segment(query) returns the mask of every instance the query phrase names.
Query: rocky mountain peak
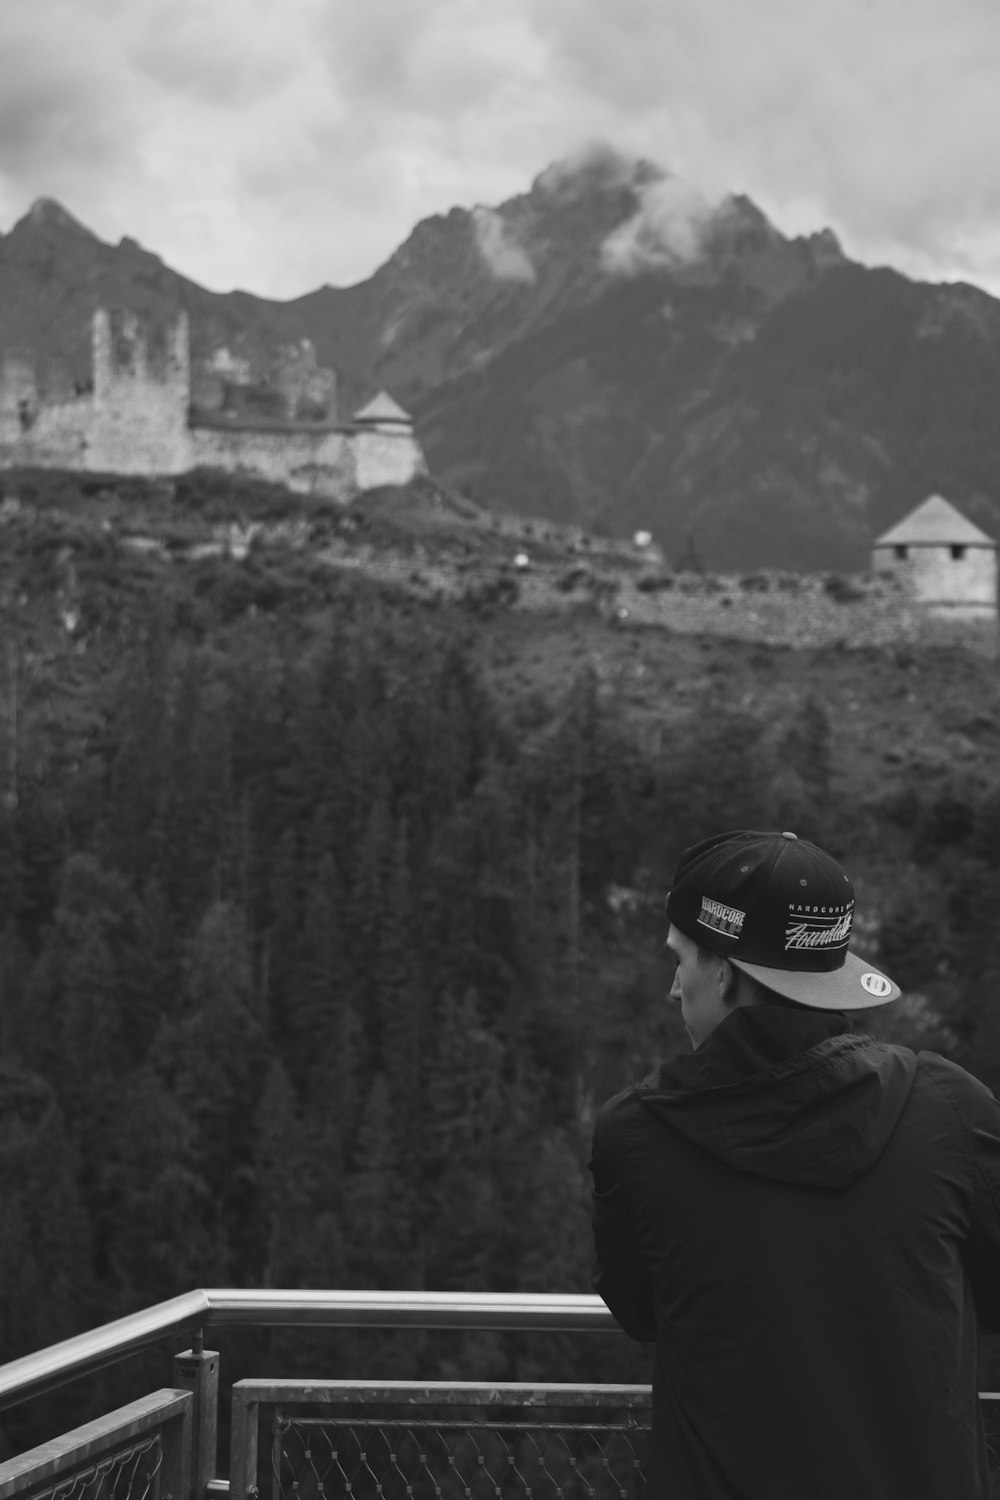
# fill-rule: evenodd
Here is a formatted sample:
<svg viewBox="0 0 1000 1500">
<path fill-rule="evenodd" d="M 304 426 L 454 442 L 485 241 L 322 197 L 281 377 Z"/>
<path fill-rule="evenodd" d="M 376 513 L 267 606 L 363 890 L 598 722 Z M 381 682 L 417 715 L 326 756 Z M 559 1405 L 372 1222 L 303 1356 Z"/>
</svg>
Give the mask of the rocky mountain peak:
<svg viewBox="0 0 1000 1500">
<path fill-rule="evenodd" d="M 26 215 L 14 225 L 11 234 L 24 234 L 71 235 L 99 244 L 97 236 L 71 214 L 56 200 L 48 197 L 40 197 L 34 202 Z"/>
<path fill-rule="evenodd" d="M 72 280 L 84 273 L 84 269 L 102 261 L 109 249 L 98 237 L 53 199 L 44 197 L 36 200 L 25 215 L 15 223 L 7 235 L 0 237 L 0 255 L 7 266 L 20 268 L 28 273 Z"/>
<path fill-rule="evenodd" d="M 811 253 L 815 265 L 821 269 L 828 269 L 840 265 L 846 264 L 848 259 L 837 236 L 832 229 L 828 227 L 806 236 L 805 242 Z"/>
</svg>

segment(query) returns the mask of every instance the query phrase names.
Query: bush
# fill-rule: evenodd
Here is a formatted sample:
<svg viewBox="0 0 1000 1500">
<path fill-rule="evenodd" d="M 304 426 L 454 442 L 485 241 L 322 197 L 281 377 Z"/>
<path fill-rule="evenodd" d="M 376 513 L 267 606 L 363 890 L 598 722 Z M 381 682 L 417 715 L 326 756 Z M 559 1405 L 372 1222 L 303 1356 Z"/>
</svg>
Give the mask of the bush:
<svg viewBox="0 0 1000 1500">
<path fill-rule="evenodd" d="M 175 482 L 177 508 L 182 511 L 193 512 L 210 521 L 232 519 L 238 516 L 245 519 L 274 520 L 297 518 L 312 511 L 313 507 L 308 500 L 283 486 L 268 481 L 201 467 L 179 476 Z"/>
<path fill-rule="evenodd" d="M 824 592 L 837 603 L 847 603 L 860 601 L 866 597 L 866 591 L 856 582 L 839 574 L 831 574 L 824 579 Z"/>
</svg>

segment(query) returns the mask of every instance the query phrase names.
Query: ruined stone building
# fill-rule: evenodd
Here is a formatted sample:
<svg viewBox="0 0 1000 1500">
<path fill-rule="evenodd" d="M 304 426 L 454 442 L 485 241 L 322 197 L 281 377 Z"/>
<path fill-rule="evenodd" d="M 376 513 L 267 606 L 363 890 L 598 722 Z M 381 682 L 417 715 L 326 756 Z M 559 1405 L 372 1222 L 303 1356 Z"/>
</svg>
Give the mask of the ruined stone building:
<svg viewBox="0 0 1000 1500">
<path fill-rule="evenodd" d="M 426 467 L 410 417 L 383 391 L 345 422 L 338 421 L 336 373 L 320 366 L 309 340 L 278 351 L 267 379 L 253 379 L 248 362 L 221 348 L 193 370 L 188 321 L 184 312 L 167 331 L 144 327 L 133 314 L 96 311 L 92 327 L 92 381 L 88 389 L 74 389 L 65 381 L 40 383 L 32 361 L 9 353 L 0 363 L 0 467 L 32 465 L 124 474 L 170 475 L 205 466 L 267 478 L 301 491 L 345 502 L 364 489 L 407 482 Z"/>
<path fill-rule="evenodd" d="M 997 543 L 940 495 L 931 495 L 899 522 L 875 540 L 871 557 L 874 572 L 891 574 L 904 580 L 912 596 L 930 611 L 957 619 L 996 619 L 998 607 Z"/>
</svg>

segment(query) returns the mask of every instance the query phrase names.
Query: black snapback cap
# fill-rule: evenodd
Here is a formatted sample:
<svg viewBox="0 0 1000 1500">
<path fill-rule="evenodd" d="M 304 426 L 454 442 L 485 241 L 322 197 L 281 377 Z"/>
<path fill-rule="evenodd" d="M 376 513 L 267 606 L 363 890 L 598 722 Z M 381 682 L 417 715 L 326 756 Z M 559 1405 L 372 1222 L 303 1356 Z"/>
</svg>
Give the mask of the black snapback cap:
<svg viewBox="0 0 1000 1500">
<path fill-rule="evenodd" d="M 789 832 L 736 831 L 714 836 L 688 848 L 681 856 L 667 900 L 667 919 L 693 941 L 723 957 L 781 996 L 814 1008 L 836 1010 L 871 1008 L 898 999 L 900 988 L 882 972 L 849 951 L 855 897 L 852 881 L 837 861 L 821 849 Z"/>
</svg>

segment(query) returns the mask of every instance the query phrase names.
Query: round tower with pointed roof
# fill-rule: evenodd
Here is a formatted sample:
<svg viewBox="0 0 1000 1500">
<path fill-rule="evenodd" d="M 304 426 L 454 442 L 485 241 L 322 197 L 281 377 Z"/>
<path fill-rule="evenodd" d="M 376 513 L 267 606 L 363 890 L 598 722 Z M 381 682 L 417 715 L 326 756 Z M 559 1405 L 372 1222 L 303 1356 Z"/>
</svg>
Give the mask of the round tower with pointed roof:
<svg viewBox="0 0 1000 1500">
<path fill-rule="evenodd" d="M 385 391 L 379 391 L 373 398 L 353 414 L 351 421 L 356 480 L 361 491 L 386 485 L 404 485 L 420 473 L 426 472 L 426 462 L 415 434 L 411 416 Z"/>
<path fill-rule="evenodd" d="M 905 580 L 914 598 L 931 612 L 957 619 L 996 619 L 998 607 L 997 543 L 943 497 L 934 493 L 874 542 L 872 556 L 873 571 L 892 574 Z"/>
</svg>

